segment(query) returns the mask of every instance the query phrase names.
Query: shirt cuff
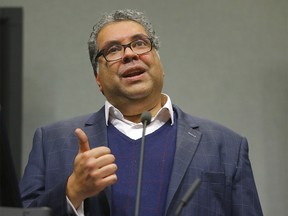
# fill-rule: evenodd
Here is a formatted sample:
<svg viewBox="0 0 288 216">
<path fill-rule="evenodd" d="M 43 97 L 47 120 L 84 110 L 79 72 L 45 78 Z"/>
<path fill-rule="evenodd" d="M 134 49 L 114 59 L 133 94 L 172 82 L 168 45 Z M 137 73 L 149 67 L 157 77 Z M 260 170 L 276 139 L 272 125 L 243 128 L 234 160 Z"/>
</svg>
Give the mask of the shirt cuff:
<svg viewBox="0 0 288 216">
<path fill-rule="evenodd" d="M 85 216 L 84 213 L 84 203 L 83 201 L 77 210 L 75 208 L 67 196 L 66 197 L 67 203 L 67 207 L 68 213 L 73 213 L 78 216 Z"/>
</svg>

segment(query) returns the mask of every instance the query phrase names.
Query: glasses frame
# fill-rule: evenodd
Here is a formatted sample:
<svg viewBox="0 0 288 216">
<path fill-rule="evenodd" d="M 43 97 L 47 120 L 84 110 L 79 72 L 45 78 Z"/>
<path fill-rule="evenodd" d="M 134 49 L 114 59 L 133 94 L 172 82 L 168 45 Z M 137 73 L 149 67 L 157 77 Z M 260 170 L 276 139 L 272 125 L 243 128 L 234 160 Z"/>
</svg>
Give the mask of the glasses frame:
<svg viewBox="0 0 288 216">
<path fill-rule="evenodd" d="M 130 48 L 135 54 L 140 55 L 145 54 L 149 52 L 153 49 L 153 43 L 152 38 L 146 37 L 148 38 L 139 38 L 130 42 L 131 43 L 125 44 L 119 44 L 124 48 L 123 53 L 121 57 L 113 60 L 108 60 L 104 54 L 104 51 L 108 48 L 105 48 L 99 51 L 96 56 L 95 59 L 95 63 L 99 57 L 103 56 L 106 61 L 109 62 L 119 61 L 124 55 L 126 48 Z M 151 45 L 150 50 L 143 53 L 139 54 L 136 53 L 131 46 L 132 43 L 138 40 L 142 40 L 140 39 L 147 39 L 149 40 Z"/>
</svg>

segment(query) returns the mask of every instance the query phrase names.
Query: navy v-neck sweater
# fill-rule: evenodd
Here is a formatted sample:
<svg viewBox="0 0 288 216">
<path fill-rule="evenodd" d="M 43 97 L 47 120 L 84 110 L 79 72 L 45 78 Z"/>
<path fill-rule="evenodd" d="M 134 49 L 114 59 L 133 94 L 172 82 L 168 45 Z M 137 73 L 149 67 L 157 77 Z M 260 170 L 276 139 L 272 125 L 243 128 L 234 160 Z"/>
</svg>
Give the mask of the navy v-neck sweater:
<svg viewBox="0 0 288 216">
<path fill-rule="evenodd" d="M 157 130 L 145 137 L 145 145 L 143 169 L 139 215 L 146 216 L 160 216 L 164 214 L 168 188 L 174 157 L 176 140 L 176 124 L 172 125 L 170 121 L 169 121 Z M 137 183 L 139 163 L 141 140 L 141 138 L 136 140 L 131 139 L 116 129 L 113 125 L 109 124 L 108 129 L 108 144 L 112 153 L 116 159 L 116 163 L 118 167 L 117 174 L 118 179 L 117 183 L 112 186 L 111 215 L 120 216 L 132 216 L 134 213 L 136 198 Z"/>
</svg>

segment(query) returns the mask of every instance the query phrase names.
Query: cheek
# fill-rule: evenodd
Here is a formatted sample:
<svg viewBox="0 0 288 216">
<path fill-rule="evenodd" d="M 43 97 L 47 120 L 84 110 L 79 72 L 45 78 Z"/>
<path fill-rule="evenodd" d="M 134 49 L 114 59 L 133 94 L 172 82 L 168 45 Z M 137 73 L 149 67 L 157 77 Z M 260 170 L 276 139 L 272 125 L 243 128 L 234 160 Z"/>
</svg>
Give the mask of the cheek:
<svg viewBox="0 0 288 216">
<path fill-rule="evenodd" d="M 160 57 L 156 52 L 155 50 L 154 52 L 150 52 L 145 55 L 141 56 L 141 60 L 147 64 L 148 66 L 152 68 L 152 67 L 162 71 L 162 67 L 160 59 Z"/>
<path fill-rule="evenodd" d="M 108 62 L 104 61 L 106 62 L 102 62 L 100 66 L 99 64 L 99 73 L 102 73 L 103 76 L 112 76 L 113 74 L 117 74 L 117 72 L 119 68 L 120 62 Z"/>
<path fill-rule="evenodd" d="M 164 72 L 163 67 L 161 63 L 159 58 L 157 57 L 156 56 L 153 60 L 153 61 L 150 62 L 150 67 L 153 73 L 154 74 L 158 76 L 164 77 L 162 76 L 164 76 Z"/>
<path fill-rule="evenodd" d="M 109 62 L 108 63 L 104 63 L 101 65 L 99 67 L 98 75 L 96 79 L 97 83 L 99 86 L 101 91 L 116 82 L 117 82 L 118 77 L 117 73 L 119 67 L 116 63 L 118 62 L 112 62 L 114 63 Z"/>
</svg>

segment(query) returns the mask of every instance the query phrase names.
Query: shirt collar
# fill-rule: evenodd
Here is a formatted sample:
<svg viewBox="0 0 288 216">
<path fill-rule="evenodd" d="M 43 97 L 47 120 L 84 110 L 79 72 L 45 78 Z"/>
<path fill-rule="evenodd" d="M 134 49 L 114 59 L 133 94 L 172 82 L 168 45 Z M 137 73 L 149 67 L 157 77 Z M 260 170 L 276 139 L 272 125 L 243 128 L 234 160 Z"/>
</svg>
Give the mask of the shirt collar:
<svg viewBox="0 0 288 216">
<path fill-rule="evenodd" d="M 166 100 L 165 104 L 162 107 L 157 113 L 153 118 L 152 116 L 151 122 L 152 122 L 156 120 L 165 121 L 169 121 L 167 120 L 171 119 L 171 125 L 175 124 L 174 123 L 174 119 L 172 103 L 170 97 L 166 94 L 162 93 L 162 98 Z M 106 99 L 105 104 L 105 117 L 106 125 L 108 126 L 109 117 L 110 118 L 115 119 L 115 118 L 126 122 L 130 122 L 128 120 L 124 119 L 124 117 L 122 113 L 108 101 Z M 133 124 L 132 121 L 131 124 Z"/>
</svg>

